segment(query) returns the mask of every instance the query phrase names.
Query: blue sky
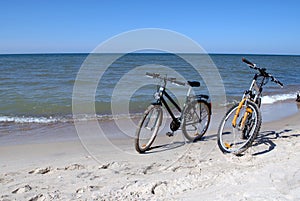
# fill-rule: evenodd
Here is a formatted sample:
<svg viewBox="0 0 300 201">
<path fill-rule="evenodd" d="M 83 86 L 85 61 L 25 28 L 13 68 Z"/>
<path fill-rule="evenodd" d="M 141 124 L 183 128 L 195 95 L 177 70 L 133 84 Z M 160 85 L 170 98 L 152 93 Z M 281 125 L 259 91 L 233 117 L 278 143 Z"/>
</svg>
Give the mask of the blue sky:
<svg viewBox="0 0 300 201">
<path fill-rule="evenodd" d="M 209 0 L 199 1 L 128 0 L 124 1 L 102 0 L 21 0 L 3 0 L 0 4 L 0 54 L 15 53 L 44 53 L 67 52 L 90 52 L 102 42 L 116 35 L 129 30 L 144 28 L 158 28 L 169 29 L 185 35 L 196 41 L 209 53 L 244 53 L 267 54 L 300 54 L 300 1 L 294 0 L 257 0 L 245 1 L 231 0 L 223 1 Z"/>
</svg>

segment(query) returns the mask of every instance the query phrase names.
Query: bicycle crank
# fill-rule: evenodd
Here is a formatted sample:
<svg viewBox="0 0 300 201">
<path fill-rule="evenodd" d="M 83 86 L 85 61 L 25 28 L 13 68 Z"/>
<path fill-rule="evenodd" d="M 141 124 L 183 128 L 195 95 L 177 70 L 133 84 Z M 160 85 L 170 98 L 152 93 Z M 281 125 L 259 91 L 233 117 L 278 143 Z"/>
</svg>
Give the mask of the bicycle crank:
<svg viewBox="0 0 300 201">
<path fill-rule="evenodd" d="M 173 132 L 178 130 L 181 124 L 180 120 L 181 119 L 177 118 L 170 123 L 170 128 Z"/>
</svg>

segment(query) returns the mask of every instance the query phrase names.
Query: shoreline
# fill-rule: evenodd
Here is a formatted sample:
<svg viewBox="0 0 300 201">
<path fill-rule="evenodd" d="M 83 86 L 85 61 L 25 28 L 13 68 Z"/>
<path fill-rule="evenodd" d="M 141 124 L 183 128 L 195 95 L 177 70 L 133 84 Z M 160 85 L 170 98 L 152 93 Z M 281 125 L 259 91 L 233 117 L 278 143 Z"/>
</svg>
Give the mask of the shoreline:
<svg viewBox="0 0 300 201">
<path fill-rule="evenodd" d="M 299 200 L 300 182 L 300 145 L 299 141 L 300 133 L 300 111 L 298 110 L 295 114 L 279 119 L 267 122 L 263 121 L 258 140 L 240 157 L 222 154 L 217 145 L 215 128 L 211 128 L 202 140 L 195 143 L 184 144 L 180 133 L 171 139 L 161 135 L 153 145 L 157 147 L 144 154 L 138 154 L 134 149 L 133 139 L 129 136 L 122 138 L 99 135 L 95 122 L 80 122 L 87 129 L 81 135 L 81 141 L 76 133 L 76 129 L 70 125 L 66 127 L 60 126 L 47 128 L 47 132 L 43 130 L 34 130 L 35 134 L 24 144 L 0 144 L 0 199 L 19 200 L 39 199 L 44 200 L 96 199 L 105 200 L 161 200 L 195 200 L 203 195 L 208 200 L 224 200 L 224 198 L 232 200 L 249 199 L 272 200 Z M 112 124 L 106 124 L 108 130 L 118 133 L 118 129 L 111 129 Z M 40 131 L 41 139 L 35 139 Z M 20 138 L 25 137 L 19 134 Z"/>
<path fill-rule="evenodd" d="M 2 125 L 0 139 L 0 146 L 29 143 L 43 143 L 60 141 L 79 140 L 75 126 L 75 121 L 74 121 L 53 122 L 47 123 L 25 122 L 27 123 L 3 122 L 0 124 Z M 263 123 L 271 122 L 281 120 L 297 114 L 300 110 L 300 103 L 290 100 L 286 101 L 281 101 L 271 104 L 263 104 L 261 108 Z M 76 124 L 93 124 L 96 120 L 105 134 L 106 131 L 105 137 L 119 139 L 117 138 L 124 139 L 128 137 L 134 137 L 135 130 L 130 130 L 130 135 L 128 132 L 124 135 L 116 125 L 116 123 L 123 125 L 125 124 L 125 130 L 129 130 L 126 127 L 128 117 L 125 115 L 120 115 L 120 118 L 115 119 L 106 117 L 98 119 L 82 120 L 76 121 Z M 210 132 L 217 132 L 220 121 L 231 106 L 231 105 L 221 108 L 213 108 L 213 113 L 209 128 Z M 131 121 L 136 125 L 142 116 L 142 114 L 131 114 Z M 166 133 L 168 130 L 168 125 L 165 125 Z"/>
</svg>

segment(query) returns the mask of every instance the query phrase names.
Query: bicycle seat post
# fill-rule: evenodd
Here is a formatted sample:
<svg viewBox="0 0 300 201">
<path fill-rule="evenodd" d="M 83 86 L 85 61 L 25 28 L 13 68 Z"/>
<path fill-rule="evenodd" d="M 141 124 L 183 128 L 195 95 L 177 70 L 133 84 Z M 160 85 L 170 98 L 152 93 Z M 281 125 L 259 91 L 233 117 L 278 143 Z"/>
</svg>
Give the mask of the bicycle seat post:
<svg viewBox="0 0 300 201">
<path fill-rule="evenodd" d="M 186 99 L 184 104 L 183 107 L 183 113 L 185 109 L 185 108 L 187 105 L 190 98 L 190 94 L 192 90 L 192 88 L 189 84 L 188 86 L 188 90 L 186 95 Z M 182 137 L 185 145 L 187 143 L 187 139 L 185 137 L 183 131 L 182 133 Z M 183 116 L 183 114 L 181 114 L 181 119 Z"/>
<path fill-rule="evenodd" d="M 188 88 L 187 96 L 188 98 L 191 92 L 192 88 L 190 85 Z"/>
<path fill-rule="evenodd" d="M 185 104 L 188 102 L 192 88 L 191 86 L 188 86 L 188 91 L 187 91 Z"/>
</svg>

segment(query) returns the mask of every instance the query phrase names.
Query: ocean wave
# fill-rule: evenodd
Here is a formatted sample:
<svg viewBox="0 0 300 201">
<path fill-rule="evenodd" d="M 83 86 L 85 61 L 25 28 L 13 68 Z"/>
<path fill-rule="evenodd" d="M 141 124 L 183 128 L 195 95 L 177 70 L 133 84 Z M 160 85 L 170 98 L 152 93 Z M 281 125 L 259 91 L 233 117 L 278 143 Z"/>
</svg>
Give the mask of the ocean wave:
<svg viewBox="0 0 300 201">
<path fill-rule="evenodd" d="M 291 92 L 293 93 L 282 94 L 278 94 L 268 95 L 262 96 L 262 104 L 271 104 L 282 101 L 296 100 L 297 94 L 296 92 Z M 230 101 L 226 102 L 225 104 L 221 104 L 218 106 L 223 107 L 231 106 L 240 102 L 241 99 L 240 99 L 236 97 L 231 97 Z"/>
<path fill-rule="evenodd" d="M 100 121 L 113 120 L 127 119 L 132 118 L 130 119 L 137 118 L 142 118 L 140 117 L 144 114 L 142 113 L 131 113 L 129 114 L 114 114 L 116 115 L 108 114 L 97 114 L 96 116 L 94 115 L 81 115 L 73 116 L 72 120 L 75 121 L 91 121 L 96 120 Z"/>
<path fill-rule="evenodd" d="M 97 121 L 117 120 L 131 118 L 141 118 L 143 114 L 144 113 L 138 112 L 133 112 L 129 114 L 119 114 L 115 115 L 109 114 L 92 114 L 94 115 L 88 114 L 82 114 L 74 115 L 70 114 L 50 116 L 47 117 L 43 116 L 10 116 L 6 115 L 0 116 L 0 123 L 36 123 L 40 124 L 63 123 L 67 123 L 67 122 L 71 123 L 75 121 L 90 121 L 99 120 Z M 296 93 L 289 93 L 287 94 L 283 94 L 267 95 L 262 97 L 262 104 L 271 104 L 282 101 L 291 100 L 295 100 L 296 98 Z M 239 102 L 239 100 L 235 98 L 233 99 L 235 100 L 230 101 L 225 104 L 223 104 L 217 105 L 217 109 L 219 107 L 223 107 L 230 106 Z"/>
<path fill-rule="evenodd" d="M 142 113 L 135 113 L 131 114 L 127 114 L 109 115 L 108 114 L 102 115 L 99 114 L 95 115 L 91 115 L 85 114 L 74 116 L 70 115 L 66 116 L 55 117 L 49 116 L 51 117 L 35 117 L 29 116 L 31 117 L 19 116 L 0 116 L 0 123 L 32 123 L 41 124 L 62 123 L 71 123 L 75 121 L 98 121 L 117 120 L 131 118 L 140 118 L 142 115 Z"/>
<path fill-rule="evenodd" d="M 263 96 L 262 99 L 262 104 L 271 104 L 276 102 L 289 100 L 296 99 L 296 93 L 291 93 L 289 94 L 283 94 L 271 95 Z"/>
<path fill-rule="evenodd" d="M 0 116 L 0 122 L 4 123 L 8 122 L 6 123 L 53 123 L 61 121 L 60 119 L 51 117 L 20 117 L 4 116 Z"/>
</svg>

